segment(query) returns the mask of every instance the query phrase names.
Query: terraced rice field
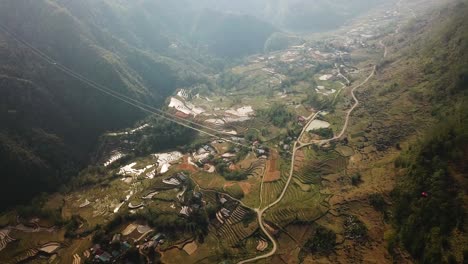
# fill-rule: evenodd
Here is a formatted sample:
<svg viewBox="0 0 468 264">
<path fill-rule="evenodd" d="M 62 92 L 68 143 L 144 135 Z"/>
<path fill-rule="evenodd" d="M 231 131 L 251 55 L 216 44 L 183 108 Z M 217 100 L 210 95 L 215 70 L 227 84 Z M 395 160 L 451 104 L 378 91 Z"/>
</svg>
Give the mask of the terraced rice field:
<svg viewBox="0 0 468 264">
<path fill-rule="evenodd" d="M 306 165 L 301 168 L 294 173 L 294 177 L 300 181 L 305 184 L 319 184 L 321 180 L 321 177 L 328 175 L 328 174 L 339 173 L 343 172 L 347 166 L 347 159 L 343 157 L 338 157 L 331 159 L 322 161 L 310 162 L 306 163 Z"/>
<path fill-rule="evenodd" d="M 321 194 L 317 186 L 311 185 L 311 191 L 307 192 L 302 191 L 298 185 L 291 185 L 285 195 L 282 202 L 276 207 L 274 207 L 267 212 L 265 220 L 272 222 L 283 227 L 285 227 L 294 221 L 302 221 L 307 222 L 318 218 L 326 213 L 328 209 L 328 204 L 326 203 L 327 195 Z"/>
<path fill-rule="evenodd" d="M 217 231 L 218 236 L 222 238 L 221 241 L 230 247 L 234 247 L 240 242 L 249 237 L 259 228 L 258 224 L 255 220 L 246 227 L 243 223 L 242 220 L 244 216 L 248 213 L 247 209 L 243 208 L 242 206 L 238 206 L 232 213 L 231 215 Z"/>
<path fill-rule="evenodd" d="M 276 181 L 280 179 L 281 177 L 281 173 L 278 169 L 278 152 L 275 150 L 273 150 L 266 164 L 264 177 L 264 182 L 267 183 Z"/>
<path fill-rule="evenodd" d="M 264 183 L 263 191 L 262 194 L 263 200 L 263 204 L 269 204 L 276 200 L 281 193 L 286 183 L 286 182 L 283 176 L 279 181 L 277 181 L 269 183 Z M 283 175 L 284 177 L 284 172 Z"/>
<path fill-rule="evenodd" d="M 265 165 L 266 161 L 263 159 L 259 159 L 255 161 L 245 170 L 245 173 L 249 176 L 259 177 L 259 176 L 263 175 L 263 173 L 265 169 Z"/>
<path fill-rule="evenodd" d="M 11 230 L 5 229 L 4 230 L 0 230 L 0 251 L 4 249 L 7 245 L 9 243 L 15 240 L 9 235 L 10 231 Z"/>
</svg>

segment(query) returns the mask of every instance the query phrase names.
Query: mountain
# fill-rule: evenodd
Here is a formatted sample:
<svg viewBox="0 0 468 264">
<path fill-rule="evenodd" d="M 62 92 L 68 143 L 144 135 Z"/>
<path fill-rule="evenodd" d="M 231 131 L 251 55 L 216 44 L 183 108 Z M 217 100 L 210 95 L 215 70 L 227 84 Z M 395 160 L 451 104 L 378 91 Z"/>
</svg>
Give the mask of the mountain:
<svg viewBox="0 0 468 264">
<path fill-rule="evenodd" d="M 399 255 L 402 247 L 409 252 L 416 263 L 462 263 L 466 258 L 466 224 L 466 202 L 468 139 L 467 114 L 468 94 L 468 24 L 465 17 L 468 11 L 468 1 L 454 1 L 448 5 L 429 11 L 427 15 L 415 17 L 409 24 L 398 29 L 397 33 L 383 39 L 381 43 L 387 46 L 388 56 L 379 63 L 377 68 L 376 81 L 366 90 L 361 90 L 357 96 L 363 103 L 360 118 L 377 123 L 378 130 L 372 133 L 372 126 L 365 132 L 366 138 L 383 154 L 387 148 L 394 148 L 378 161 L 385 163 L 385 159 L 402 150 L 399 156 L 386 167 L 385 174 L 381 179 L 385 189 L 392 185 L 385 181 L 395 174 L 395 189 L 387 194 L 391 203 L 383 215 L 384 221 L 393 226 L 384 233 L 386 244 L 396 263 L 406 263 Z"/>
<path fill-rule="evenodd" d="M 264 47 L 266 42 L 272 34 L 278 30 L 270 24 L 259 20 L 252 16 L 227 14 L 207 9 L 204 9 L 199 15 L 192 29 L 191 36 L 192 41 L 204 45 L 218 56 L 236 57 L 240 57 L 251 54 L 263 52 Z"/>
<path fill-rule="evenodd" d="M 468 9 L 468 1 L 460 1 L 457 3 L 433 12 L 428 20 L 418 20 L 404 30 L 406 34 L 395 40 L 393 48 L 402 50 L 401 55 L 392 62 L 390 68 L 404 67 L 407 71 L 403 78 L 407 78 L 411 95 L 419 105 L 430 105 L 430 112 L 434 119 L 433 125 L 429 125 L 420 138 L 396 160 L 396 166 L 403 169 L 404 173 L 392 194 L 393 202 L 392 214 L 397 234 L 390 241 L 392 246 L 398 241 L 419 263 L 461 263 L 461 258 L 467 260 L 466 249 L 462 246 L 466 240 L 466 194 L 468 170 L 466 164 L 468 153 L 468 64 L 468 24 L 465 19 Z"/>
<path fill-rule="evenodd" d="M 195 5 L 216 10 L 222 10 L 237 14 L 248 14 L 268 22 L 283 30 L 292 31 L 319 32 L 337 28 L 353 18 L 368 11 L 376 6 L 386 2 L 382 0 L 317 0 L 313 1 L 305 0 L 241 0 L 237 1 L 221 0 L 199 0 Z"/>
<path fill-rule="evenodd" d="M 0 30 L 0 82 L 2 86 L 0 93 L 0 169 L 4 178 L 0 198 L 8 205 L 18 201 L 25 201 L 39 192 L 53 190 L 73 176 L 86 163 L 99 135 L 106 131 L 127 127 L 145 116 L 140 111 L 92 88 L 58 69 L 54 63 L 47 62 L 33 53 L 30 48 L 18 43 L 15 38 L 24 41 L 55 61 L 92 81 L 110 88 L 115 91 L 157 107 L 179 87 L 187 87 L 207 82 L 207 76 L 222 70 L 226 58 L 237 57 L 263 51 L 264 43 L 276 28 L 251 16 L 227 14 L 217 11 L 211 11 L 192 8 L 185 0 L 175 1 L 157 1 L 141 0 L 137 1 L 93 0 L 74 1 L 60 0 L 7 0 L 0 3 L 0 23 L 8 32 Z M 32 187 L 23 186 L 24 181 Z"/>
<path fill-rule="evenodd" d="M 0 100 L 0 168 L 3 182 L 0 194 L 4 206 L 19 201 L 25 201 L 39 192 L 52 190 L 72 176 L 86 163 L 99 135 L 106 131 L 130 126 L 145 115 L 141 112 L 83 84 L 32 53 L 30 49 L 16 42 L 9 34 L 0 31 L 0 55 L 2 62 L 0 69 L 0 81 L 2 85 Z M 130 8 L 122 9 L 118 4 L 104 1 L 1 1 L 0 6 L 0 23 L 19 38 L 29 43 L 55 60 L 91 80 L 134 98 L 156 106 L 160 105 L 177 87 L 189 86 L 205 78 L 204 72 L 211 72 L 207 63 L 191 54 L 198 54 L 181 44 L 181 53 L 170 48 L 173 38 L 155 30 L 150 34 L 135 30 L 139 27 L 138 23 L 147 24 L 144 16 L 140 17 L 143 21 L 131 20 L 131 16 L 138 17 Z"/>
</svg>

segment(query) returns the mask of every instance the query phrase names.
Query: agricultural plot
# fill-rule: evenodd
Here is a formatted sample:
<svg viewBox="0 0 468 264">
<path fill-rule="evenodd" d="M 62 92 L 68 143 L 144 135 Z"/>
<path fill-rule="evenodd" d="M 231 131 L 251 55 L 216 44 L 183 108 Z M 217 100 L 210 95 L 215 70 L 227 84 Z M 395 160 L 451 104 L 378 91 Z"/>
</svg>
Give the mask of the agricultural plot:
<svg viewBox="0 0 468 264">
<path fill-rule="evenodd" d="M 308 222 L 317 219 L 325 214 L 328 210 L 327 200 L 328 196 L 320 193 L 320 188 L 315 185 L 311 185 L 311 191 L 305 192 L 296 184 L 292 184 L 288 189 L 282 201 L 276 206 L 270 209 L 265 215 L 265 220 L 276 224 L 285 227 L 289 224 L 295 221 Z"/>
<path fill-rule="evenodd" d="M 240 242 L 249 237 L 258 229 L 258 223 L 254 220 L 246 225 L 242 222 L 244 218 L 249 211 L 241 206 L 237 206 L 226 221 L 223 223 L 221 227 L 217 229 L 217 233 L 222 243 L 229 247 L 234 247 Z"/>
</svg>

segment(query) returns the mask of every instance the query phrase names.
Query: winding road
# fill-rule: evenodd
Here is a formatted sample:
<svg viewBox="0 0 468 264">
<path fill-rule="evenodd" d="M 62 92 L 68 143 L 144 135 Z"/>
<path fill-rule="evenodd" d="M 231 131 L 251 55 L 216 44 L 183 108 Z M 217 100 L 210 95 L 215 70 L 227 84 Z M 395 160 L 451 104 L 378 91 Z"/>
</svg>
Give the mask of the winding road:
<svg viewBox="0 0 468 264">
<path fill-rule="evenodd" d="M 257 217 L 259 225 L 263 232 L 267 235 L 273 246 L 271 251 L 263 255 L 257 256 L 253 258 L 241 261 L 237 264 L 242 264 L 251 262 L 267 258 L 272 256 L 277 252 L 278 245 L 275 239 L 268 231 L 265 227 L 263 220 L 263 215 L 267 210 L 281 202 L 284 197 L 289 186 L 293 178 L 296 155 L 297 151 L 305 147 L 310 145 L 317 144 L 322 145 L 341 138 L 346 131 L 349 124 L 349 120 L 352 113 L 359 104 L 359 101 L 355 95 L 355 90 L 361 87 L 367 83 L 374 75 L 376 70 L 376 66 L 374 66 L 372 71 L 368 77 L 361 83 L 353 88 L 351 91 L 352 97 L 355 102 L 353 106 L 348 110 L 343 128 L 339 134 L 330 139 L 317 141 L 310 143 L 305 144 L 300 141 L 310 123 L 315 120 L 320 113 L 320 111 L 310 116 L 308 121 L 306 125 L 303 129 L 297 140 L 294 144 L 289 175 L 288 179 L 279 197 L 273 202 L 264 208 L 262 209 L 254 209 L 257 213 Z"/>
</svg>

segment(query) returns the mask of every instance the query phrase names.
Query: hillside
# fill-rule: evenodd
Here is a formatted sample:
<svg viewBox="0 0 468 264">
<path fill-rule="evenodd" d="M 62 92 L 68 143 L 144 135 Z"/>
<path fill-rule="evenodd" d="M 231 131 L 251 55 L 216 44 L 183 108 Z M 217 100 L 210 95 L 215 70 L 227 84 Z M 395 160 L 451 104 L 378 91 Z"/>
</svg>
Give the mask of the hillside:
<svg viewBox="0 0 468 264">
<path fill-rule="evenodd" d="M 145 263 L 462 263 L 468 261 L 466 208 L 468 137 L 468 41 L 468 0 L 413 0 L 409 1 L 353 0 L 238 0 L 179 0 L 175 1 L 153 0 L 8 0 L 0 3 L 0 162 L 0 194 L 0 262 L 87 263 L 91 261 Z M 63 70 L 62 64 L 95 82 L 160 109 L 165 116 L 149 116 L 73 78 L 74 73 Z M 48 62 L 14 39 L 26 41 L 54 59 Z"/>
<path fill-rule="evenodd" d="M 130 126 L 143 117 L 142 113 L 97 91 L 56 69 L 50 64 L 41 60 L 28 49 L 14 41 L 11 36 L 2 31 L 0 35 L 0 55 L 4 63 L 0 66 L 0 80 L 2 87 L 0 99 L 1 151 L 0 168 L 4 182 L 1 188 L 2 207 L 18 200 L 25 201 L 38 192 L 52 190 L 76 173 L 79 168 L 88 161 L 88 155 L 94 148 L 98 136 L 106 131 Z M 120 14 L 104 2 L 42 1 L 3 1 L 0 5 L 0 23 L 15 34 L 60 63 L 90 79 L 127 95 L 157 106 L 178 87 L 195 84 L 204 78 L 204 72 L 211 72 L 184 52 L 178 53 L 170 50 L 168 38 L 156 37 L 152 39 L 136 33 L 131 35 L 133 25 L 121 19 Z M 92 15 L 84 10 L 94 10 Z"/>
<path fill-rule="evenodd" d="M 428 126 L 422 137 L 396 160 L 395 165 L 405 171 L 392 194 L 394 204 L 392 212 L 397 234 L 390 243 L 400 242 L 419 263 L 461 263 L 462 258 L 466 259 L 466 227 L 466 205 L 467 197 L 466 192 L 468 171 L 466 165 L 468 145 L 468 108 L 468 64 L 468 24 L 465 19 L 468 8 L 468 2 L 462 1 L 443 10 L 434 12 L 431 20 L 424 22 L 420 21 L 416 22 L 406 29 L 407 34 L 415 36 L 416 41 L 410 43 L 399 39 L 396 47 L 409 46 L 402 54 L 410 61 L 416 61 L 420 64 L 411 75 L 419 77 L 418 85 L 412 89 L 412 97 L 420 104 L 429 103 L 431 114 L 435 119 L 434 125 Z"/>
<path fill-rule="evenodd" d="M 339 259 L 355 257 L 374 260 L 382 263 L 390 260 L 397 263 L 462 263 L 466 256 L 466 174 L 467 121 L 468 75 L 468 24 L 465 18 L 468 8 L 467 1 L 454 1 L 445 6 L 427 11 L 427 15 L 420 15 L 395 30 L 392 34 L 374 42 L 374 48 L 386 49 L 387 56 L 379 62 L 375 78 L 368 86 L 356 93 L 362 105 L 357 109 L 348 138 L 350 144 L 357 152 L 349 169 L 360 172 L 361 181 L 354 187 L 348 189 L 332 203 L 337 213 L 357 215 L 368 227 L 368 242 L 372 244 L 349 253 L 344 249 L 361 244 L 346 244 L 337 251 Z M 338 192 L 342 183 L 336 182 L 330 185 Z M 338 222 L 346 220 L 341 216 L 331 218 Z M 320 221 L 324 224 L 331 219 Z M 403 252 L 409 252 L 409 257 Z"/>
</svg>

